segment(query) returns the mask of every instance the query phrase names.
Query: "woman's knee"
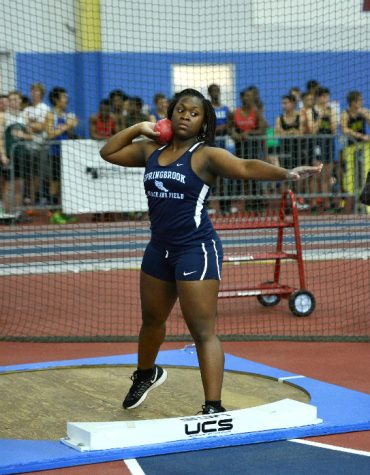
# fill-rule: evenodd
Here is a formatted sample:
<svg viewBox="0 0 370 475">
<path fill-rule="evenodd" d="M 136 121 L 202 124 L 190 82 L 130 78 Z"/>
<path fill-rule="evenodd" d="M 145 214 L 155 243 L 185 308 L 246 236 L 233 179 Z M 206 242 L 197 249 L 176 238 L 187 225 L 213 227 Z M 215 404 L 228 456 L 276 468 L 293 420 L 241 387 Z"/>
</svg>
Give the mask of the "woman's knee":
<svg viewBox="0 0 370 475">
<path fill-rule="evenodd" d="M 142 325 L 146 327 L 150 327 L 157 328 L 164 327 L 167 319 L 165 316 L 157 315 L 159 314 L 154 314 L 147 312 L 143 312 L 142 315 Z"/>
<path fill-rule="evenodd" d="M 207 342 L 216 337 L 213 326 L 211 326 L 205 325 L 207 326 L 199 325 L 196 325 L 189 327 L 190 332 L 195 343 L 199 344 Z"/>
</svg>

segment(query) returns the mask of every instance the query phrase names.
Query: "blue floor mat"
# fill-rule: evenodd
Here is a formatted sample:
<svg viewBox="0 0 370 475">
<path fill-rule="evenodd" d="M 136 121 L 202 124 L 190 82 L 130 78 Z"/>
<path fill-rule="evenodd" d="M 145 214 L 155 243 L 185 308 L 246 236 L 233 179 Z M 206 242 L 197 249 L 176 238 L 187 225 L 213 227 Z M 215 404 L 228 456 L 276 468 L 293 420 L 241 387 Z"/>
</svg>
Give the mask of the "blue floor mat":
<svg viewBox="0 0 370 475">
<path fill-rule="evenodd" d="M 0 473 L 4 475 L 48 469 L 157 455 L 259 443 L 355 431 L 370 430 L 370 395 L 305 377 L 227 354 L 225 361 L 225 369 L 255 374 L 290 381 L 310 394 L 312 404 L 318 408 L 318 417 L 324 420 L 322 424 L 288 429 L 247 433 L 238 435 L 223 435 L 194 439 L 183 442 L 175 442 L 128 449 L 118 449 L 80 453 L 58 441 L 0 440 Z M 0 374 L 10 371 L 19 371 L 78 366 L 136 364 L 137 354 L 71 360 L 0 367 Z M 196 355 L 192 351 L 177 350 L 161 351 L 156 362 L 163 365 L 191 367 L 198 366 Z"/>
</svg>

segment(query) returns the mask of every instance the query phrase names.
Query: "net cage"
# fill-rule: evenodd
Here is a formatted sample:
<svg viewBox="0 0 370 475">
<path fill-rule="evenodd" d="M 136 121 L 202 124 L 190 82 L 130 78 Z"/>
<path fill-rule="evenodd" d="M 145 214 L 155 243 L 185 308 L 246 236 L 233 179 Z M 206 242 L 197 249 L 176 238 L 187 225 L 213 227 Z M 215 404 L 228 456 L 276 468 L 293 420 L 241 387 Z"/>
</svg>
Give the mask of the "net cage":
<svg viewBox="0 0 370 475">
<path fill-rule="evenodd" d="M 76 341 L 136 340 L 141 320 L 139 285 L 141 259 L 150 237 L 147 199 L 143 186 L 143 168 L 125 168 L 105 162 L 98 153 L 108 138 L 140 121 L 157 121 L 166 116 L 168 104 L 177 92 L 192 87 L 211 100 L 217 116 L 215 144 L 244 159 L 263 160 L 286 168 L 323 163 L 321 176 L 297 182 L 243 181 L 220 177 L 213 187 L 207 210 L 224 245 L 224 263 L 218 304 L 217 332 L 223 339 L 266 339 L 370 341 L 370 208 L 358 200 L 370 168 L 369 123 L 370 6 L 368 1 L 336 0 L 303 2 L 296 0 L 188 0 L 147 0 L 139 2 L 114 0 L 18 0 L 0 2 L 0 148 L 1 164 L 0 263 L 0 340 Z M 167 339 L 190 338 L 177 303 L 167 322 Z"/>
</svg>

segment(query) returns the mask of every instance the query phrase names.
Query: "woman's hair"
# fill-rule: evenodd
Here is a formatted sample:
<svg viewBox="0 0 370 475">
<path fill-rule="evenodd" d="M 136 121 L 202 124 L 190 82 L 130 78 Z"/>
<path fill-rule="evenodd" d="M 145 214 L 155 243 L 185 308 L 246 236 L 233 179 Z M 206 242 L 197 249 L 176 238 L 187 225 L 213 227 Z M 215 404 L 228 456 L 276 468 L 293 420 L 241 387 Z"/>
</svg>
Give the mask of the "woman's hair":
<svg viewBox="0 0 370 475">
<path fill-rule="evenodd" d="M 203 129 L 198 136 L 198 140 L 205 141 L 207 145 L 213 145 L 215 137 L 216 123 L 216 117 L 214 109 L 210 101 L 203 96 L 199 91 L 192 89 L 185 89 L 175 95 L 168 107 L 167 114 L 168 119 L 172 119 L 173 112 L 176 105 L 182 97 L 196 97 L 202 101 L 204 112 L 204 118 Z"/>
</svg>

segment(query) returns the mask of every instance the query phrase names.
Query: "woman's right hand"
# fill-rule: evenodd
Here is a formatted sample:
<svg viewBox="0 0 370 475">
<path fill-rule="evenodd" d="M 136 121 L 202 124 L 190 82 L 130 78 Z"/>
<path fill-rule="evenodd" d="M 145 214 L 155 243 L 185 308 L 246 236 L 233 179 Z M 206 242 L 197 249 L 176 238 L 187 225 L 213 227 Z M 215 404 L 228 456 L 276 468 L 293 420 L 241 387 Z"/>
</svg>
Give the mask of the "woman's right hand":
<svg viewBox="0 0 370 475">
<path fill-rule="evenodd" d="M 154 129 L 156 124 L 149 121 L 145 121 L 138 124 L 137 125 L 139 126 L 138 129 L 140 131 L 140 135 L 144 135 L 150 139 L 155 140 L 159 137 L 160 133 L 155 131 Z"/>
<path fill-rule="evenodd" d="M 300 166 L 287 171 L 287 179 L 296 181 L 307 178 L 314 175 L 319 175 L 322 171 L 323 165 L 321 162 L 321 164 L 314 166 Z"/>
</svg>

